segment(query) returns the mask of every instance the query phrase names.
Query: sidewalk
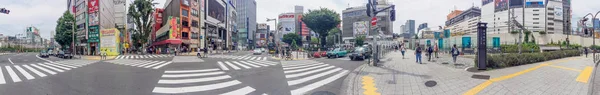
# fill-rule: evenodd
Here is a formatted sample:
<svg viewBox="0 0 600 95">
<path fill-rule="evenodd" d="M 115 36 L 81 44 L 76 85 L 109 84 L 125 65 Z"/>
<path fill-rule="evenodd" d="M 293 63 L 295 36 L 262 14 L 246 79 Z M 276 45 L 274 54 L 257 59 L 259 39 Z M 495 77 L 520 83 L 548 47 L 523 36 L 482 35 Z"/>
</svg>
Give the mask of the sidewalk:
<svg viewBox="0 0 600 95">
<path fill-rule="evenodd" d="M 399 52 L 390 52 L 386 57 L 382 59 L 382 66 L 376 67 L 365 65 L 360 66 L 347 76 L 341 89 L 341 95 L 369 95 L 373 94 L 390 95 L 404 94 L 413 95 L 456 95 L 460 94 L 467 95 L 482 94 L 480 95 L 497 94 L 503 95 L 505 94 L 518 95 L 541 94 L 547 94 L 578 95 L 587 94 L 587 79 L 586 74 L 591 63 L 591 58 L 579 57 L 566 58 L 531 64 L 479 72 L 470 72 L 460 68 L 456 68 L 451 62 L 447 65 L 439 63 L 445 62 L 443 57 L 437 62 L 430 62 L 426 61 L 426 57 L 423 57 L 423 64 L 419 64 L 415 62 L 415 58 L 414 51 L 408 50 L 404 60 Z M 470 61 L 466 58 L 465 62 Z"/>
</svg>

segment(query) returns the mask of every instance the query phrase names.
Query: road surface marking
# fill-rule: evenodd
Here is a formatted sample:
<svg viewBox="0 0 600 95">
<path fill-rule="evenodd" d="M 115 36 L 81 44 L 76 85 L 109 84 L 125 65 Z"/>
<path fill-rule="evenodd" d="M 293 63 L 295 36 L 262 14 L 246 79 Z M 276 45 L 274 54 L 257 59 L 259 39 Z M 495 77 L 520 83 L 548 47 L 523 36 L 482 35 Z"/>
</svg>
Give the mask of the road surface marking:
<svg viewBox="0 0 600 95">
<path fill-rule="evenodd" d="M 295 85 L 306 82 L 310 80 L 316 79 L 317 78 L 322 77 L 329 74 L 343 70 L 341 69 L 343 68 L 339 68 L 331 70 L 330 70 L 326 72 L 321 73 L 307 77 L 305 77 L 300 79 L 289 81 L 288 82 L 289 86 Z"/>
<path fill-rule="evenodd" d="M 283 70 L 293 69 L 297 69 L 302 68 L 310 67 L 318 65 L 323 65 L 321 64 L 310 64 L 301 66 L 289 67 L 284 67 Z"/>
<path fill-rule="evenodd" d="M 320 64 L 320 65 L 312 67 L 299 69 L 293 70 L 284 71 L 284 73 L 287 73 L 285 74 L 289 73 L 293 73 L 298 72 L 305 71 L 318 68 L 325 67 L 325 66 L 329 66 L 329 64 Z"/>
<path fill-rule="evenodd" d="M 255 60 L 256 62 L 260 62 L 270 65 L 276 65 L 278 63 L 270 61 L 259 60 Z"/>
<path fill-rule="evenodd" d="M 57 67 L 64 70 L 70 70 L 70 68 L 66 68 L 66 67 L 59 66 L 49 63 L 44 63 L 44 64 L 52 66 Z"/>
<path fill-rule="evenodd" d="M 160 61 L 150 61 L 147 63 L 136 66 L 137 67 L 144 67 L 158 62 L 162 62 Z"/>
<path fill-rule="evenodd" d="M 139 65 L 151 63 L 151 61 L 141 60 L 140 61 L 140 62 L 134 64 L 130 64 L 130 66 L 139 66 Z"/>
<path fill-rule="evenodd" d="M 4 76 L 2 72 L 2 68 L 0 66 L 0 84 L 5 84 L 6 82 L 4 78 Z"/>
<path fill-rule="evenodd" d="M 157 69 L 172 63 L 172 61 L 170 61 L 165 63 L 164 63 L 153 68 L 153 69 Z"/>
<path fill-rule="evenodd" d="M 337 79 L 338 79 L 346 75 L 347 75 L 348 71 L 349 70 L 343 70 L 342 72 L 332 76 L 323 80 L 318 81 L 300 88 L 290 91 L 292 95 L 301 95 L 311 90 L 313 90 L 324 85 L 336 80 Z"/>
<path fill-rule="evenodd" d="M 225 61 L 225 64 L 229 66 L 230 67 L 234 68 L 236 70 L 242 69 L 234 65 L 227 61 Z"/>
<path fill-rule="evenodd" d="M 211 90 L 223 88 L 239 84 L 241 84 L 242 83 L 236 80 L 234 80 L 232 81 L 226 82 L 214 84 L 208 85 L 197 86 L 181 87 L 155 87 L 153 91 L 155 93 L 166 93 L 170 94 L 183 93 L 194 92 Z"/>
<path fill-rule="evenodd" d="M 8 59 L 11 64 L 14 64 L 9 57 Z"/>
<path fill-rule="evenodd" d="M 263 60 L 267 60 L 267 57 L 263 57 L 262 61 Z"/>
<path fill-rule="evenodd" d="M 306 72 L 299 73 L 295 74 L 285 75 L 286 78 L 292 78 L 296 77 L 303 76 L 314 73 L 321 72 L 325 70 L 335 68 L 335 66 L 327 66 L 329 67 L 322 68 L 315 70 L 313 70 Z"/>
<path fill-rule="evenodd" d="M 225 74 L 225 72 L 211 72 L 207 73 L 202 73 L 186 74 L 165 74 L 160 77 L 167 78 L 175 78 L 190 77 L 194 77 L 205 76 L 214 75 Z"/>
<path fill-rule="evenodd" d="M 234 91 L 229 92 L 221 94 L 219 95 L 247 95 L 252 92 L 256 90 L 255 89 L 251 87 L 247 86 L 246 87 L 239 89 L 238 89 Z"/>
<path fill-rule="evenodd" d="M 563 66 L 549 65 L 548 66 L 561 69 L 569 70 L 574 71 L 580 72 L 582 71 L 577 69 L 565 67 Z"/>
<path fill-rule="evenodd" d="M 78 68 L 74 66 L 67 65 L 56 63 L 54 64 L 57 65 L 65 67 L 73 69 L 71 68 Z"/>
<path fill-rule="evenodd" d="M 46 75 L 47 74 L 42 73 L 35 69 L 27 65 L 23 65 L 23 68 L 24 66 L 27 70 L 28 69 L 36 74 L 41 77 L 45 77 Z"/>
<path fill-rule="evenodd" d="M 30 74 L 24 70 L 24 69 L 17 65 L 15 67 L 21 74 L 25 76 L 27 80 L 30 80 L 35 78 Z"/>
<path fill-rule="evenodd" d="M 266 66 L 264 67 L 268 66 L 268 65 L 261 63 L 259 63 L 251 61 L 246 61 L 246 62 L 255 64 L 263 66 Z"/>
<path fill-rule="evenodd" d="M 219 66 L 221 69 L 222 70 L 230 70 L 226 67 L 225 67 L 221 61 L 219 61 L 217 62 Z"/>
<path fill-rule="evenodd" d="M 363 94 L 368 95 L 380 95 L 382 94 L 376 91 L 377 89 L 375 85 L 377 84 L 374 83 L 374 79 L 372 77 L 368 76 L 364 76 L 363 75 L 362 80 L 363 87 L 362 87 L 365 91 L 364 90 Z"/>
<path fill-rule="evenodd" d="M 49 73 L 53 75 L 56 74 L 56 73 L 45 68 L 43 68 L 35 64 L 30 64 L 34 67 L 40 69 L 45 72 Z"/>
<path fill-rule="evenodd" d="M 244 61 L 240 61 L 240 63 L 249 65 L 250 66 L 257 68 L 260 67 L 260 66 L 250 63 Z"/>
<path fill-rule="evenodd" d="M 159 61 L 161 62 L 154 63 L 150 65 L 144 67 L 144 68 L 148 68 L 153 67 L 166 62 L 167 61 Z"/>
<path fill-rule="evenodd" d="M 576 81 L 584 83 L 588 83 L 589 78 L 593 70 L 593 67 L 589 66 L 586 66 L 582 72 L 581 70 L 581 72 L 578 76 L 576 80 Z"/>
<path fill-rule="evenodd" d="M 5 68 L 8 72 L 9 73 L 9 77 L 11 77 L 11 79 L 15 82 L 20 82 L 21 80 L 17 75 L 12 69 L 10 66 L 5 66 Z"/>
<path fill-rule="evenodd" d="M 224 75 L 222 76 L 208 77 L 204 78 L 200 78 L 186 79 L 162 79 L 158 81 L 158 83 L 163 84 L 178 84 L 191 83 L 195 83 L 211 81 L 226 79 L 232 78 L 228 75 Z"/>
<path fill-rule="evenodd" d="M 63 70 L 50 66 L 47 65 L 43 63 L 40 63 L 39 65 L 44 67 L 49 68 L 55 71 L 61 72 L 65 72 Z"/>
<path fill-rule="evenodd" d="M 232 61 L 232 63 L 233 63 L 247 69 L 250 69 L 252 67 L 249 67 L 243 64 L 241 64 L 235 61 Z"/>
<path fill-rule="evenodd" d="M 202 70 L 173 70 L 163 72 L 165 73 L 195 73 L 208 72 L 213 71 L 217 71 L 220 69 L 204 69 Z"/>
<path fill-rule="evenodd" d="M 552 62 L 547 62 L 541 63 L 537 66 L 526 69 L 515 73 L 499 77 L 495 78 L 492 78 L 487 81 L 484 82 L 471 89 L 464 93 L 462 94 L 465 95 L 474 95 L 485 89 L 486 87 L 490 85 L 494 82 L 496 82 L 508 79 L 513 78 L 520 75 L 527 73 L 542 67 L 545 66 L 551 65 L 557 63 L 559 63 L 576 59 L 581 59 L 579 58 L 575 58 L 571 57 L 573 58 L 559 59 L 550 61 Z"/>
</svg>

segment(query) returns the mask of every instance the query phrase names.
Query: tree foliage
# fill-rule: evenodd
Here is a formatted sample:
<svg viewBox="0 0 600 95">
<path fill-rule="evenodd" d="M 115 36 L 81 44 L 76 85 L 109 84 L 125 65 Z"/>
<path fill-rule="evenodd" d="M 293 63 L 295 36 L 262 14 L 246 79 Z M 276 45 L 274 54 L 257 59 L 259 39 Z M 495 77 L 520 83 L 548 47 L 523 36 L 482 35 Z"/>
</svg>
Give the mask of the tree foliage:
<svg viewBox="0 0 600 95">
<path fill-rule="evenodd" d="M 57 24 L 57 25 L 55 28 L 56 35 L 54 37 L 56 42 L 60 44 L 63 47 L 61 48 L 66 48 L 67 46 L 71 46 L 72 41 L 73 29 L 73 23 L 75 23 L 75 18 L 69 11 L 65 11 L 62 16 L 58 19 Z"/>
<path fill-rule="evenodd" d="M 319 34 L 321 41 L 321 46 L 325 46 L 326 42 L 326 38 L 328 35 L 329 30 L 330 30 L 338 26 L 341 22 L 340 15 L 334 11 L 330 9 L 325 8 L 321 8 L 317 10 L 309 10 L 309 12 L 303 15 L 302 21 L 307 25 L 307 27 Z"/>
<path fill-rule="evenodd" d="M 355 46 L 360 46 L 364 45 L 364 40 L 367 38 L 364 36 L 358 36 L 357 38 L 356 36 L 355 42 Z"/>
<path fill-rule="evenodd" d="M 284 35 L 283 36 L 282 41 L 290 45 L 290 46 L 294 44 L 294 43 L 291 42 L 297 41 L 296 42 L 295 44 L 297 45 L 301 45 L 301 43 L 300 43 L 302 38 L 297 34 L 295 33 L 289 33 Z"/>
<path fill-rule="evenodd" d="M 311 38 L 311 39 L 310 43 L 313 44 L 319 44 L 319 39 L 317 38 Z"/>
<path fill-rule="evenodd" d="M 158 3 L 153 3 L 154 0 L 136 0 L 128 6 L 128 13 L 127 15 L 132 17 L 133 21 L 136 26 L 134 30 L 130 31 L 132 35 L 133 45 L 137 47 L 143 47 L 146 42 L 147 44 L 149 34 L 151 33 L 151 23 L 150 16 L 151 18 L 153 11 L 154 13 L 154 5 Z"/>
</svg>

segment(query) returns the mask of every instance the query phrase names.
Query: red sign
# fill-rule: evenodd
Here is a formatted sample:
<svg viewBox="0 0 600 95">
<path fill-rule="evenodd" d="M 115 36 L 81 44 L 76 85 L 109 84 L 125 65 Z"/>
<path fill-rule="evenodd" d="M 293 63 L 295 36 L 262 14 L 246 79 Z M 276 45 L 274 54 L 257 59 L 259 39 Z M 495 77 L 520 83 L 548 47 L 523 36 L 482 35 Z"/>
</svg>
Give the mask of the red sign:
<svg viewBox="0 0 600 95">
<path fill-rule="evenodd" d="M 377 24 L 377 18 L 375 17 L 373 17 L 371 21 L 371 25 L 374 26 L 378 25 Z"/>
<path fill-rule="evenodd" d="M 88 5 L 88 12 L 91 13 L 96 12 L 99 8 L 98 4 L 99 6 L 99 4 L 98 0 L 89 0 Z"/>
<path fill-rule="evenodd" d="M 279 16 L 280 20 L 282 18 L 294 18 L 294 15 L 293 14 L 290 14 L 286 15 L 281 15 Z"/>
</svg>

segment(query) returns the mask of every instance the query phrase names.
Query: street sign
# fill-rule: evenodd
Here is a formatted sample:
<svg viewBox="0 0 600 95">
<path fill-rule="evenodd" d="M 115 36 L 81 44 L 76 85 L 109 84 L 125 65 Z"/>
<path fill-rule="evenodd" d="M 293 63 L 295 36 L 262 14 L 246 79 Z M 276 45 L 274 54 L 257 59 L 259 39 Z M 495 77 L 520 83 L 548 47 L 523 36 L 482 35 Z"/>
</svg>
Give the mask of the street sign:
<svg viewBox="0 0 600 95">
<path fill-rule="evenodd" d="M 374 16 L 371 20 L 371 24 L 372 26 L 376 26 L 377 24 L 377 18 L 375 17 Z"/>
</svg>

